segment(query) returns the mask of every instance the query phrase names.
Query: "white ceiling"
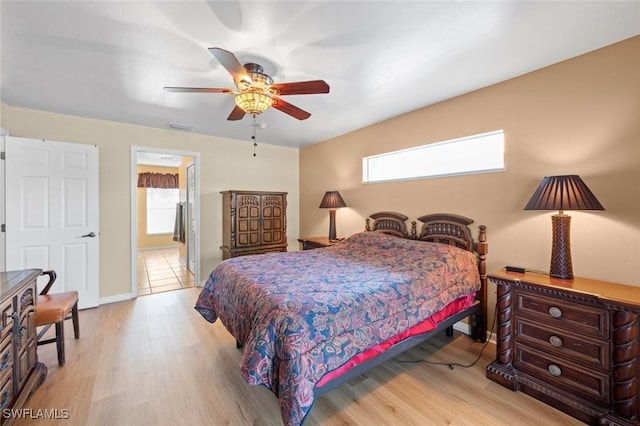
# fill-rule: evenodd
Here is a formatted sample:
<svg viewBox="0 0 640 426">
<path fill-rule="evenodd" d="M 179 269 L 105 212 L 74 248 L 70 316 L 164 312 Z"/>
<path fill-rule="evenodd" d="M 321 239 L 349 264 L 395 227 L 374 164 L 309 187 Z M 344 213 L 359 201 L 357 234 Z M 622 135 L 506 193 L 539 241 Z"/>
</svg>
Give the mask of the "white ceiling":
<svg viewBox="0 0 640 426">
<path fill-rule="evenodd" d="M 640 34 L 640 1 L 547 1 L 543 2 L 501 1 L 298 1 L 21 1 L 0 1 L 1 28 L 0 99 L 8 105 L 163 128 L 171 122 L 191 125 L 193 132 L 249 141 L 255 127 L 260 142 L 301 148 L 395 116 L 490 85 Z M 277 83 L 323 79 L 332 87 L 329 94 L 287 96 L 283 99 L 313 114 L 302 122 L 272 108 L 258 117 L 258 127 L 249 115 L 236 123 L 225 120 L 234 106 L 231 94 L 166 93 L 162 86 L 234 87 L 231 76 L 206 49 L 218 46 L 236 53 L 241 62 L 259 62 Z"/>
</svg>

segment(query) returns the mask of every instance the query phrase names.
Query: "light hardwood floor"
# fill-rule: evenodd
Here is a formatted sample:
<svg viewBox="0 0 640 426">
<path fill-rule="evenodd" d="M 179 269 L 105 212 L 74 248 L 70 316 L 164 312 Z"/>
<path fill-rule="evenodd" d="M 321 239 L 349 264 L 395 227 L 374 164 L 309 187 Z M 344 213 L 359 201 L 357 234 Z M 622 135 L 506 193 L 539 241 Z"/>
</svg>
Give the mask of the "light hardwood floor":
<svg viewBox="0 0 640 426">
<path fill-rule="evenodd" d="M 75 341 L 68 320 L 66 366 L 57 367 L 55 345 L 40 346 L 38 350 L 39 358 L 49 369 L 45 383 L 27 399 L 26 409 L 69 409 L 69 420 L 18 419 L 16 425 L 241 425 L 280 425 L 281 421 L 276 397 L 264 388 L 246 385 L 239 376 L 240 353 L 235 347 L 235 341 L 219 322 L 212 324 L 205 321 L 193 308 L 199 289 L 190 288 L 141 297 L 135 300 L 110 304 L 80 312 L 81 338 Z M 436 366 L 425 363 L 404 363 L 397 360 L 424 359 L 438 361 L 470 363 L 483 346 L 457 333 L 450 344 L 445 336 L 423 344 L 318 399 L 304 425 L 581 425 L 578 421 L 524 394 L 512 392 L 486 379 L 484 369 L 494 356 L 494 347 L 490 344 L 479 362 L 471 368 Z"/>
</svg>

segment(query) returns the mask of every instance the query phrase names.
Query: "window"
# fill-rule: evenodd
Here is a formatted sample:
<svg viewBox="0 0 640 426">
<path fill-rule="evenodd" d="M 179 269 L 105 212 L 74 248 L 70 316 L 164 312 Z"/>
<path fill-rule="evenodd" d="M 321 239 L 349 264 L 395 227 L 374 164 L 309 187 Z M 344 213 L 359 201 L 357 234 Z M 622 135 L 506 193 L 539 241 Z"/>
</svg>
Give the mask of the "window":
<svg viewBox="0 0 640 426">
<path fill-rule="evenodd" d="M 476 173 L 485 173 L 505 170 L 504 165 L 504 130 L 499 130 L 491 132 L 412 148 L 363 158 L 363 182 L 376 182 L 456 175 Z"/>
<path fill-rule="evenodd" d="M 179 189 L 154 188 L 146 187 L 147 199 L 147 235 L 160 234 L 169 234 L 174 232 L 176 209 L 176 205 L 179 201 Z"/>
</svg>

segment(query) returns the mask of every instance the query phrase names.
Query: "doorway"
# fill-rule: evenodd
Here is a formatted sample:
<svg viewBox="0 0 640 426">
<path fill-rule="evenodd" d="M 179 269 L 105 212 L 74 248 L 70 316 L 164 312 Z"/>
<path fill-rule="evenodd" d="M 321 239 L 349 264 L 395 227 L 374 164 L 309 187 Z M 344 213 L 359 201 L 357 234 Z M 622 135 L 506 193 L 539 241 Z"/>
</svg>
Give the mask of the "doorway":
<svg viewBox="0 0 640 426">
<path fill-rule="evenodd" d="M 200 153 L 147 147 L 132 146 L 131 151 L 131 270 L 131 294 L 132 298 L 145 294 L 199 285 L 200 244 L 199 225 L 199 183 Z M 169 207 L 172 221 L 170 234 L 166 231 L 151 238 L 148 234 L 150 226 L 145 219 L 139 220 L 141 216 L 147 216 L 149 210 L 147 204 L 148 197 L 146 188 L 138 188 L 138 169 L 150 169 L 179 174 L 179 196 Z"/>
</svg>

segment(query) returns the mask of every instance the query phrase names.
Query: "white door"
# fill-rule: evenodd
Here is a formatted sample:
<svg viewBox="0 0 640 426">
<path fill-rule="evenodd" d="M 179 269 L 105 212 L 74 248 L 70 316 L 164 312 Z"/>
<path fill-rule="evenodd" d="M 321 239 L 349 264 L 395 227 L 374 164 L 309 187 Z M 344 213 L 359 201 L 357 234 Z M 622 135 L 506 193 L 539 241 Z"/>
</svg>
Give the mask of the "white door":
<svg viewBox="0 0 640 426">
<path fill-rule="evenodd" d="M 98 257 L 99 238 L 98 219 L 98 146 L 12 137 L 6 137 L 6 269 L 13 270 L 33 268 L 54 269 L 59 277 L 51 292 L 74 291 L 79 291 L 79 308 L 95 307 L 99 304 Z"/>
</svg>

